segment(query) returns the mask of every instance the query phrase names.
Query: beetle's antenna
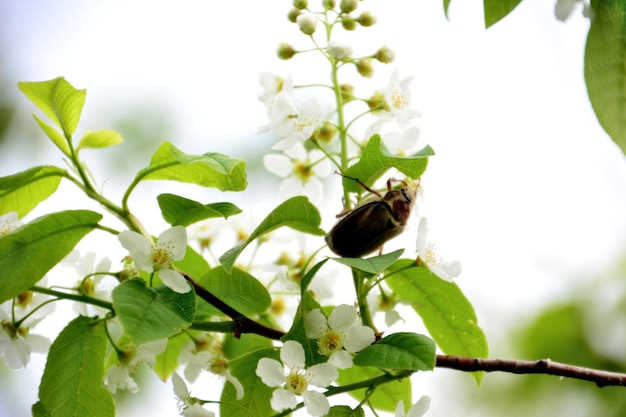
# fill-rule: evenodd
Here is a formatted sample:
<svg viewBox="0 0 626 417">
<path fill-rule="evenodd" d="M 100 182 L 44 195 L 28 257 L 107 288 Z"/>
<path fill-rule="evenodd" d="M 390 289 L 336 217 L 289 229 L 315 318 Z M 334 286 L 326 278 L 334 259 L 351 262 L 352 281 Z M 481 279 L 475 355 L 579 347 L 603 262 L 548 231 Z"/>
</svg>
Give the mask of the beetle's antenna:
<svg viewBox="0 0 626 417">
<path fill-rule="evenodd" d="M 345 178 L 350 179 L 356 182 L 362 187 L 366 190 L 382 198 L 381 194 L 378 192 L 374 190 L 369 187 L 359 179 L 355 177 L 348 176 L 337 171 L 335 171 L 335 174 L 339 175 Z"/>
</svg>

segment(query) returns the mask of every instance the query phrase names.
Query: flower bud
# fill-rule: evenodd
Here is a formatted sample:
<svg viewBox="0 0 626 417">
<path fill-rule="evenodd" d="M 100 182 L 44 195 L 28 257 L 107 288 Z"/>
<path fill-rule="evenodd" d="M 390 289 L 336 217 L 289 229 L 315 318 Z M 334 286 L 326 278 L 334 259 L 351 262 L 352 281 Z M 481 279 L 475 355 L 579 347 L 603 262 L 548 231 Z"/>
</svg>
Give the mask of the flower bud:
<svg viewBox="0 0 626 417">
<path fill-rule="evenodd" d="M 357 21 L 353 18 L 347 16 L 341 19 L 341 21 L 342 27 L 346 30 L 351 31 L 355 30 L 358 26 L 358 25 Z"/>
<path fill-rule="evenodd" d="M 297 18 L 302 12 L 299 10 L 294 8 L 289 11 L 287 15 L 288 20 L 293 23 L 296 23 L 297 19 Z"/>
<path fill-rule="evenodd" d="M 340 84 L 340 89 L 342 97 L 342 101 L 345 103 L 354 100 L 354 88 L 352 85 L 348 84 Z"/>
<path fill-rule="evenodd" d="M 385 94 L 382 92 L 376 92 L 376 93 L 366 100 L 366 105 L 367 104 L 370 110 L 381 109 L 383 108 L 385 101 Z"/>
<path fill-rule="evenodd" d="M 334 41 L 330 41 L 327 45 L 327 50 L 329 54 L 336 59 L 341 61 L 350 59 L 352 57 L 353 51 L 350 45 L 339 42 Z"/>
<path fill-rule="evenodd" d="M 302 9 L 306 9 L 308 6 L 308 0 L 293 0 L 292 5 L 293 3 L 293 7 L 300 10 Z"/>
<path fill-rule="evenodd" d="M 374 68 L 372 64 L 371 59 L 367 58 L 368 59 L 363 59 L 359 60 L 356 64 L 356 68 L 359 74 L 364 77 L 367 78 L 372 78 L 372 77 L 374 73 Z"/>
<path fill-rule="evenodd" d="M 374 56 L 378 61 L 387 64 L 393 62 L 395 58 L 395 52 L 385 46 L 383 46 L 378 50 Z"/>
<path fill-rule="evenodd" d="M 358 23 L 362 26 L 364 27 L 368 27 L 374 25 L 377 21 L 376 17 L 369 12 L 363 12 L 357 19 Z"/>
<path fill-rule="evenodd" d="M 287 60 L 293 57 L 297 52 L 291 45 L 283 42 L 284 43 L 280 43 L 277 50 L 277 54 L 279 58 L 283 60 Z"/>
<path fill-rule="evenodd" d="M 337 132 L 337 128 L 331 122 L 325 121 L 315 132 L 313 136 L 317 141 L 324 143 L 330 143 L 335 136 Z"/>
<path fill-rule="evenodd" d="M 299 15 L 296 20 L 296 21 L 301 32 L 307 35 L 311 35 L 315 32 L 317 23 L 317 19 L 314 14 L 309 13 L 305 13 Z"/>
<path fill-rule="evenodd" d="M 341 0 L 340 3 L 340 8 L 341 12 L 346 13 L 350 13 L 358 8 L 358 1 L 356 0 Z"/>
<path fill-rule="evenodd" d="M 332 10 L 334 9 L 336 5 L 335 0 L 323 0 L 323 4 L 325 9 L 328 10 Z"/>
</svg>

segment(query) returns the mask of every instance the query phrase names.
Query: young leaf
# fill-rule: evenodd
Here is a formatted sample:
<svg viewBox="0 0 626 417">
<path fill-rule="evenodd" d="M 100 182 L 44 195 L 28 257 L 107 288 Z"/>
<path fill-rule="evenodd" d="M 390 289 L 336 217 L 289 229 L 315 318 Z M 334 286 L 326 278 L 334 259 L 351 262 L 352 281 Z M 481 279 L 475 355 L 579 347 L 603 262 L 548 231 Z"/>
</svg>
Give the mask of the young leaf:
<svg viewBox="0 0 626 417">
<path fill-rule="evenodd" d="M 144 180 L 172 180 L 187 183 L 191 183 L 203 186 L 216 188 L 222 191 L 243 191 L 247 186 L 245 167 L 245 162 L 219 153 L 208 153 L 200 155 L 191 155 L 184 153 L 168 142 L 164 142 L 153 155 L 149 167 L 142 170 L 137 174 L 137 178 Z"/>
<path fill-rule="evenodd" d="M 592 4 L 593 17 L 587 38 L 584 61 L 584 75 L 589 98 L 598 120 L 604 129 L 616 144 L 626 153 L 626 91 L 623 87 L 626 83 L 626 2 L 620 1 L 597 1 Z"/>
<path fill-rule="evenodd" d="M 36 82 L 19 82 L 18 87 L 26 96 L 35 105 L 52 121 L 61 129 L 66 137 L 71 137 L 74 133 L 79 122 L 86 95 L 86 90 L 77 90 L 68 82 L 62 76 L 48 81 Z"/>
<path fill-rule="evenodd" d="M 38 166 L 16 174 L 0 178 L 0 213 L 5 213 L 14 211 L 18 213 L 18 217 L 22 217 L 27 214 L 41 202 L 45 200 L 56 191 L 60 182 L 62 177 L 66 174 L 66 170 L 53 166 Z"/>
<path fill-rule="evenodd" d="M 330 258 L 337 262 L 358 270 L 374 275 L 380 274 L 396 261 L 402 254 L 404 250 L 402 248 L 395 251 L 384 255 L 367 258 Z"/>
<path fill-rule="evenodd" d="M 299 196 L 288 199 L 271 212 L 251 234 L 245 242 L 231 249 L 222 255 L 219 260 L 227 271 L 231 270 L 236 259 L 245 248 L 248 245 L 257 238 L 278 228 L 286 226 L 298 231 L 319 236 L 323 236 L 326 233 L 319 227 L 321 223 L 321 217 L 316 207 L 308 201 L 306 197 L 302 196 Z"/>
<path fill-rule="evenodd" d="M 64 136 L 51 126 L 40 119 L 37 115 L 32 114 L 36 121 L 48 137 L 66 156 L 70 156 L 71 153 L 66 139 L 63 137 Z"/>
<path fill-rule="evenodd" d="M 103 148 L 117 145 L 123 142 L 123 138 L 117 131 L 109 129 L 95 131 L 87 130 L 81 139 L 77 147 L 77 151 L 83 148 Z"/>
<path fill-rule="evenodd" d="M 362 407 L 359 407 L 354 410 L 348 406 L 341 405 L 339 406 L 334 406 L 330 408 L 329 413 L 324 417 L 365 417 L 365 415 Z"/>
<path fill-rule="evenodd" d="M 220 404 L 220 416 L 259 417 L 271 416 L 275 414 L 271 407 L 270 402 L 274 389 L 264 384 L 260 378 L 256 375 L 256 370 L 258 362 L 261 358 L 268 358 L 280 361 L 277 349 L 261 349 L 252 352 L 236 360 L 232 361 L 229 368 L 233 376 L 237 378 L 244 388 L 244 395 L 241 400 L 237 400 L 236 391 L 233 385 L 229 383 L 225 384 L 222 394 Z"/>
<path fill-rule="evenodd" d="M 18 228 L 0 238 L 0 270 L 2 274 L 2 285 L 0 285 L 0 303 L 12 298 L 37 283 L 49 270 L 63 259 L 76 245 L 84 236 L 98 226 L 98 221 L 102 218 L 101 214 L 85 210 L 67 211 L 48 214 Z"/>
<path fill-rule="evenodd" d="M 485 28 L 489 28 L 512 12 L 515 7 L 522 1 L 520 0 L 484 0 L 484 8 Z"/>
<path fill-rule="evenodd" d="M 369 388 L 364 388 L 352 391 L 348 394 L 359 401 L 363 401 L 366 397 L 370 405 L 378 410 L 394 412 L 399 401 L 403 401 L 406 404 L 412 404 L 412 395 L 411 378 L 404 378 L 404 379 L 388 382 L 377 386 L 376 390 L 369 396 Z M 376 368 L 368 367 L 353 366 L 339 371 L 339 377 L 338 382 L 340 386 L 344 386 L 354 383 L 359 383 L 369 379 L 383 376 L 385 374 Z"/>
<path fill-rule="evenodd" d="M 107 339 L 104 329 L 104 324 L 96 324 L 89 318 L 82 316 L 78 316 L 63 329 L 50 348 L 44 371 L 39 388 L 39 401 L 33 407 L 33 416 L 64 417 L 115 417 L 115 406 L 112 394 L 102 383 L 104 376 L 104 362 L 107 345 Z"/>
<path fill-rule="evenodd" d="M 173 226 L 178 225 L 186 226 L 208 218 L 222 217 L 226 219 L 231 216 L 240 213 L 241 209 L 229 202 L 224 202 L 205 204 L 172 194 L 160 194 L 157 198 L 164 220 Z"/>
<path fill-rule="evenodd" d="M 443 280 L 432 274 L 428 268 L 421 266 L 416 266 L 414 260 L 406 259 L 400 259 L 390 269 L 391 273 L 385 281 L 395 293 L 401 301 L 408 302 L 421 317 L 430 334 L 441 350 L 447 354 L 463 356 L 487 358 L 488 354 L 488 347 L 485 335 L 477 323 L 477 318 L 473 307 L 456 284 Z M 479 383 L 482 378 L 482 373 L 473 373 Z"/>
<path fill-rule="evenodd" d="M 426 169 L 428 157 L 434 155 L 434 152 L 430 146 L 426 146 L 421 150 L 412 155 L 401 157 L 393 155 L 390 152 L 381 140 L 380 136 L 377 134 L 371 137 L 365 148 L 359 161 L 346 170 L 345 175 L 353 178 L 357 178 L 367 185 L 370 186 L 387 171 L 392 168 L 395 168 L 410 178 L 416 179 L 420 177 Z M 355 192 L 359 192 L 363 191 L 362 187 L 356 182 L 349 178 L 343 177 L 343 185 L 348 191 Z"/>
<path fill-rule="evenodd" d="M 154 372 L 157 374 L 162 381 L 166 381 L 178 366 L 178 360 L 182 347 L 190 341 L 189 335 L 181 333 L 170 338 L 169 339 L 165 350 L 156 356 L 156 361 L 153 367 Z"/>
<path fill-rule="evenodd" d="M 246 272 L 236 268 L 232 269 L 229 274 L 223 267 L 219 266 L 210 270 L 200 277 L 198 283 L 221 300 L 244 315 L 248 316 L 263 313 L 271 306 L 271 298 L 265 286 L 259 282 L 256 278 Z"/>
<path fill-rule="evenodd" d="M 436 347 L 433 340 L 423 335 L 412 333 L 398 332 L 400 333 L 394 333 L 365 348 L 354 357 L 354 364 L 358 366 L 369 366 L 392 370 L 396 370 L 425 371 L 434 369 L 436 358 Z"/>
<path fill-rule="evenodd" d="M 190 325 L 195 313 L 195 293 L 191 291 L 184 293 L 177 293 L 166 287 L 148 288 L 142 279 L 132 279 L 124 282 L 114 288 L 112 292 L 113 307 L 124 330 L 124 334 L 136 345 L 163 338 L 171 337 Z"/>
</svg>

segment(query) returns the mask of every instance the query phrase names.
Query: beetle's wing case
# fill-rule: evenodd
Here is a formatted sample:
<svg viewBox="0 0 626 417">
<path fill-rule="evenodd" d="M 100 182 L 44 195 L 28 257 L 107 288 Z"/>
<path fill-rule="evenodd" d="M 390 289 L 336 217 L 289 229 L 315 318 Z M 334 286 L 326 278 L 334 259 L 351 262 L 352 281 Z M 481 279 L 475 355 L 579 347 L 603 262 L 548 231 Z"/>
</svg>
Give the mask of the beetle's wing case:
<svg viewBox="0 0 626 417">
<path fill-rule="evenodd" d="M 370 253 L 381 247 L 385 242 L 398 235 L 404 230 L 404 226 L 398 224 L 392 213 L 391 208 L 388 202 L 379 200 L 364 205 L 352 211 L 337 223 L 326 237 L 327 244 L 332 251 L 341 257 L 360 257 Z"/>
</svg>

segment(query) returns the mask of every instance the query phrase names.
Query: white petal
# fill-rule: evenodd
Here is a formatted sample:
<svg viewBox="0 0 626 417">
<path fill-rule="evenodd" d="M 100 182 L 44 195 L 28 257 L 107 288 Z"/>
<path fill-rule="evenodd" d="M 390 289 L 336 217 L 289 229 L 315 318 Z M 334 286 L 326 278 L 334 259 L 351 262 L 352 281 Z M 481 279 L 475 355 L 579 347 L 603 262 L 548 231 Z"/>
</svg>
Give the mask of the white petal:
<svg viewBox="0 0 626 417">
<path fill-rule="evenodd" d="M 336 331 L 344 330 L 348 328 L 354 324 L 358 317 L 356 310 L 354 307 L 344 304 L 336 306 L 330 316 L 328 321 L 330 328 Z"/>
<path fill-rule="evenodd" d="M 328 362 L 334 366 L 339 369 L 346 369 L 352 367 L 353 364 L 352 355 L 345 350 L 339 350 L 341 351 L 336 351 L 329 357 Z"/>
<path fill-rule="evenodd" d="M 215 417 L 215 414 L 203 408 L 200 403 L 194 403 L 190 405 L 183 409 L 182 413 L 183 417 Z"/>
<path fill-rule="evenodd" d="M 234 387 L 236 391 L 236 396 L 237 400 L 241 400 L 243 398 L 244 394 L 244 389 L 242 385 L 237 378 L 232 375 L 228 369 L 227 369 L 224 375 L 225 379 L 231 383 Z"/>
<path fill-rule="evenodd" d="M 304 324 L 305 328 L 305 334 L 307 338 L 313 339 L 317 339 L 323 335 L 328 329 L 326 317 L 321 313 L 320 309 L 315 309 L 309 312 L 305 318 Z"/>
<path fill-rule="evenodd" d="M 426 396 L 422 396 L 419 401 L 412 406 L 409 410 L 407 417 L 422 417 L 428 410 L 430 406 L 430 397 Z"/>
<path fill-rule="evenodd" d="M 17 369 L 24 368 L 28 363 L 30 359 L 30 348 L 22 336 L 16 339 L 12 339 L 7 342 L 5 342 L 0 345 L 1 353 L 3 354 L 6 364 L 12 369 Z"/>
<path fill-rule="evenodd" d="M 282 385 L 286 380 L 284 373 L 284 366 L 279 362 L 273 359 L 265 358 L 261 358 L 257 365 L 256 371 L 256 375 L 260 377 L 264 384 L 268 385 L 270 387 L 274 387 Z"/>
<path fill-rule="evenodd" d="M 162 281 L 164 285 L 165 285 L 174 291 L 178 293 L 185 293 L 189 292 L 191 288 L 183 276 L 179 273 L 171 269 L 167 268 L 163 268 L 158 271 L 158 274 Z"/>
<path fill-rule="evenodd" d="M 189 392 L 186 384 L 182 378 L 176 373 L 173 373 L 171 377 L 174 391 L 176 397 L 185 402 L 189 399 Z"/>
<path fill-rule="evenodd" d="M 330 406 L 327 397 L 320 393 L 315 391 L 308 391 L 303 394 L 304 403 L 309 414 L 313 416 L 323 416 L 327 414 L 329 410 Z"/>
<path fill-rule="evenodd" d="M 281 388 L 277 388 L 273 393 L 270 403 L 273 410 L 277 411 L 281 411 L 287 409 L 291 409 L 295 408 L 297 404 L 297 400 L 295 394 L 287 390 Z"/>
<path fill-rule="evenodd" d="M 182 226 L 175 226 L 171 228 L 166 230 L 160 234 L 157 240 L 157 244 L 164 243 L 168 244 L 171 248 L 172 252 L 172 258 L 174 261 L 183 259 L 186 251 L 187 245 L 187 236 L 186 229 Z"/>
<path fill-rule="evenodd" d="M 462 265 L 460 261 L 452 261 L 448 262 L 440 262 L 435 265 L 429 265 L 431 272 L 440 278 L 444 280 L 452 282 L 452 278 L 456 277 L 461 274 L 462 269 Z"/>
<path fill-rule="evenodd" d="M 294 160 L 306 160 L 308 157 L 308 153 L 306 149 L 302 143 L 296 142 L 294 145 L 284 150 L 285 155 Z"/>
<path fill-rule="evenodd" d="M 272 173 L 284 178 L 291 174 L 294 168 L 292 161 L 284 155 L 276 154 L 271 154 L 263 156 L 263 163 L 266 169 Z"/>
<path fill-rule="evenodd" d="M 35 334 L 29 334 L 26 339 L 26 341 L 32 352 L 41 353 L 46 353 L 50 347 L 51 343 L 50 339 L 41 335 Z"/>
<path fill-rule="evenodd" d="M 338 378 L 338 372 L 336 368 L 331 363 L 326 362 L 326 363 L 317 364 L 307 369 L 306 373 L 311 376 L 310 383 L 316 386 L 321 387 L 325 387 L 329 385 Z"/>
<path fill-rule="evenodd" d="M 134 261 L 137 268 L 143 271 L 149 272 L 153 272 L 153 264 L 150 258 L 151 248 L 152 250 L 151 243 L 142 235 L 132 231 L 123 231 L 119 234 L 118 238 L 124 248 L 128 250 Z"/>
<path fill-rule="evenodd" d="M 404 405 L 403 401 L 398 401 L 397 406 L 395 410 L 394 417 L 405 417 Z"/>
<path fill-rule="evenodd" d="M 375 337 L 374 332 L 370 327 L 359 325 L 355 325 L 346 330 L 346 335 L 344 343 L 344 347 L 347 351 L 352 353 L 356 353 L 360 351 L 366 347 L 370 345 L 375 341 Z"/>
<path fill-rule="evenodd" d="M 306 183 L 302 184 L 303 194 L 308 197 L 310 201 L 314 203 L 318 203 L 322 199 L 323 195 L 323 186 L 320 180 L 316 177 L 310 177 Z"/>
<path fill-rule="evenodd" d="M 417 239 L 416 245 L 419 256 L 425 258 L 428 245 L 428 225 L 427 218 L 423 217 L 420 221 L 418 226 Z"/>
<path fill-rule="evenodd" d="M 303 348 L 301 344 L 295 341 L 286 341 L 281 349 L 280 356 L 282 361 L 285 366 L 290 369 L 295 366 L 303 368 L 305 367 L 305 353 Z"/>
</svg>

